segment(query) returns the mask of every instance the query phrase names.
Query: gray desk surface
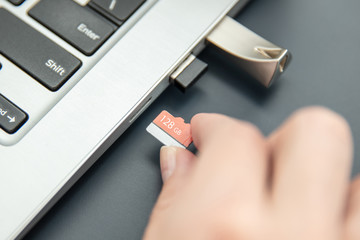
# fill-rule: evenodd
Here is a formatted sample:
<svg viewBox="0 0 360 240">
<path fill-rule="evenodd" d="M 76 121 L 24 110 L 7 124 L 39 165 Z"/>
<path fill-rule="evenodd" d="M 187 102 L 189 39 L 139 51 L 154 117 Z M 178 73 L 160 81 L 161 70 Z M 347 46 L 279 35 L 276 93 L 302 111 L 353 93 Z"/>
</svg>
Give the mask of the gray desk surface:
<svg viewBox="0 0 360 240">
<path fill-rule="evenodd" d="M 314 105 L 324 105 L 344 115 L 352 127 L 356 146 L 360 143 L 360 66 L 358 61 L 360 54 L 360 14 L 360 1 L 316 0 L 255 0 L 236 18 L 242 23 L 275 43 L 290 48 L 294 56 L 293 62 L 287 72 L 278 83 L 268 90 L 263 89 L 250 81 L 248 76 L 221 58 L 213 51 L 208 49 L 199 57 L 210 64 L 209 70 L 192 89 L 184 95 L 171 86 L 164 93 L 104 155 L 43 219 L 30 233 L 25 239 L 140 239 L 147 222 L 148 216 L 160 190 L 161 186 L 158 159 L 158 152 L 161 145 L 145 132 L 145 128 L 161 110 L 166 109 L 175 115 L 182 116 L 188 120 L 197 112 L 216 112 L 247 120 L 256 124 L 266 135 L 275 128 L 293 111 L 303 106 Z M 354 173 L 360 173 L 360 149 L 356 147 Z"/>
</svg>

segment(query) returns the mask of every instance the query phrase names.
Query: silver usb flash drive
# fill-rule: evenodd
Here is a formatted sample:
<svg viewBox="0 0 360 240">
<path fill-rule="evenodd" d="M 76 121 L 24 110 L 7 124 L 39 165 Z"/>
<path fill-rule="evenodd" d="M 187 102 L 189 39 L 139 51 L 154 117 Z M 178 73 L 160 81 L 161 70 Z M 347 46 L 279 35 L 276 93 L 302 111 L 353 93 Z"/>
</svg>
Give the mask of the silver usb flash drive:
<svg viewBox="0 0 360 240">
<path fill-rule="evenodd" d="M 241 67 L 266 87 L 269 87 L 285 70 L 290 61 L 291 57 L 289 50 L 280 47 L 266 40 L 245 27 L 231 18 L 226 16 L 222 21 L 210 34 L 207 38 L 207 42 L 215 46 L 223 51 L 228 55 Z"/>
</svg>

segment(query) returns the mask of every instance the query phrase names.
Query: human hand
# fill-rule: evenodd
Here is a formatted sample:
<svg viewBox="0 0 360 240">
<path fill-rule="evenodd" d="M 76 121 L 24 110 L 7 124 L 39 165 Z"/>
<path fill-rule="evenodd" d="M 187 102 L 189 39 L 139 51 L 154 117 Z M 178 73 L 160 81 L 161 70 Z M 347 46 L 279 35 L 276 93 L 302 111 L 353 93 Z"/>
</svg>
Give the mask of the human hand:
<svg viewBox="0 0 360 240">
<path fill-rule="evenodd" d="M 301 240 L 360 240 L 360 179 L 350 184 L 349 178 L 353 154 L 351 132 L 345 120 L 331 111 L 317 107 L 299 110 L 277 130 L 266 138 L 251 124 L 214 114 L 199 114 L 192 119 L 191 123 L 194 142 L 199 151 L 197 156 L 184 149 L 172 147 L 164 147 L 161 151 L 161 166 L 164 185 L 151 217 L 144 238 L 146 240 L 186 240 L 190 239 L 203 240 Z"/>
</svg>

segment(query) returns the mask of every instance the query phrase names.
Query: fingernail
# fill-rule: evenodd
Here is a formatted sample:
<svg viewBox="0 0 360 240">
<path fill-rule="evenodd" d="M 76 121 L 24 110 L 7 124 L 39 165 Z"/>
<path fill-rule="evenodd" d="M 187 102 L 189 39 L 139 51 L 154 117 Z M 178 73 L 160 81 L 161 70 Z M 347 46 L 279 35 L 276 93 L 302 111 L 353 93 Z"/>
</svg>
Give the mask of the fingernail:
<svg viewBox="0 0 360 240">
<path fill-rule="evenodd" d="M 172 175 L 175 170 L 176 166 L 176 155 L 177 147 L 165 146 L 161 148 L 160 153 L 160 159 L 161 171 L 163 182 L 167 181 L 171 175 Z"/>
</svg>

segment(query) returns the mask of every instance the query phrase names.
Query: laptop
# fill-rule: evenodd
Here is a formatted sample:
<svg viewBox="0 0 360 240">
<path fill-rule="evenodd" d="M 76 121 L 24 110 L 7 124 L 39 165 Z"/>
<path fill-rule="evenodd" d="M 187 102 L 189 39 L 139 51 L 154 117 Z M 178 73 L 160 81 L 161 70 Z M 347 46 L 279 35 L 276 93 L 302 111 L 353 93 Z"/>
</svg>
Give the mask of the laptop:
<svg viewBox="0 0 360 240">
<path fill-rule="evenodd" d="M 235 15 L 249 0 L 0 0 L 0 195 L 0 239 L 17 239 L 25 235 L 28 231 L 139 116 L 170 84 L 169 78 L 188 57 L 197 55 L 206 47 L 205 39 L 225 17 Z"/>
</svg>

